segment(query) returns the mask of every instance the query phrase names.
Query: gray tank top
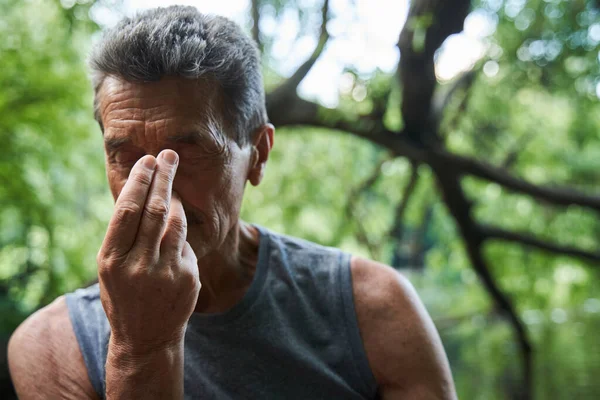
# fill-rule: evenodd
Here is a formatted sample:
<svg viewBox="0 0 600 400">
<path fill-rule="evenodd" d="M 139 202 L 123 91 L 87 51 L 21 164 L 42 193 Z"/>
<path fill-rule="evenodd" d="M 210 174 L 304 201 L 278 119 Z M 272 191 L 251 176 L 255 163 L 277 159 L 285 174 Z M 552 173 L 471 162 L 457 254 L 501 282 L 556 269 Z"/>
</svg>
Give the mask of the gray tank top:
<svg viewBox="0 0 600 400">
<path fill-rule="evenodd" d="M 227 312 L 218 314 L 193 314 L 188 323 L 184 345 L 184 385 L 185 399 L 378 399 L 376 382 L 368 363 L 360 335 L 354 306 L 349 255 L 336 249 L 324 247 L 302 240 L 274 233 L 256 225 L 260 233 L 259 257 L 255 276 L 243 299 Z M 97 284 L 65 295 L 70 317 L 93 387 L 101 398 L 105 397 L 105 366 L 110 327 L 99 298 L 99 288 Z"/>
</svg>

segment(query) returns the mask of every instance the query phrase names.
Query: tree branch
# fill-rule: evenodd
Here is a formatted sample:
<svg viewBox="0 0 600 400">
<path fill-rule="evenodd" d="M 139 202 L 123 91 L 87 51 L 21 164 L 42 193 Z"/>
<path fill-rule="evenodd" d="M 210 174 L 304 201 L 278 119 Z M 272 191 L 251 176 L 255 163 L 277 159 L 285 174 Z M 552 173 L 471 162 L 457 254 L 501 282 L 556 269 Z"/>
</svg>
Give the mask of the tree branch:
<svg viewBox="0 0 600 400">
<path fill-rule="evenodd" d="M 527 333 L 510 300 L 500 289 L 491 274 L 482 253 L 483 240 L 471 215 L 471 204 L 464 194 L 461 185 L 460 179 L 462 172 L 456 168 L 458 163 L 450 164 L 444 160 L 444 156 L 452 156 L 443 147 L 439 134 L 439 125 L 432 110 L 432 102 L 436 81 L 434 66 L 434 54 L 450 34 L 460 32 L 470 7 L 471 0 L 422 0 L 412 2 L 407 22 L 400 35 L 398 45 L 401 54 L 398 77 L 403 88 L 402 111 L 405 136 L 418 147 L 422 147 L 430 150 L 424 154 L 436 177 L 445 202 L 456 222 L 464 240 L 471 263 L 496 305 L 507 317 L 512 326 L 521 349 L 524 377 L 523 394 L 526 399 L 531 399 L 532 381 L 532 367 L 531 346 Z"/>
<path fill-rule="evenodd" d="M 460 90 L 464 90 L 465 94 L 456 113 L 455 117 L 457 120 L 461 113 L 465 110 L 468 98 L 468 93 L 474 81 L 475 81 L 476 71 L 471 70 L 464 73 L 452 83 L 450 88 L 447 91 L 444 96 L 439 96 L 438 99 L 434 99 L 434 103 L 432 113 L 433 122 L 438 130 L 448 105 L 455 95 Z"/>
<path fill-rule="evenodd" d="M 404 132 L 400 133 L 387 130 L 378 126 L 374 121 L 367 117 L 349 121 L 340 116 L 325 117 L 319 114 L 322 107 L 311 102 L 298 98 L 291 101 L 276 105 L 278 110 L 282 110 L 282 105 L 286 108 L 286 112 L 274 112 L 272 120 L 275 125 L 282 126 L 312 126 L 343 131 L 373 142 L 393 152 L 395 156 L 406 157 L 414 161 L 428 164 L 435 163 L 445 163 L 447 168 L 453 169 L 456 173 L 471 175 L 494 182 L 514 191 L 531 196 L 549 203 L 565 206 L 576 205 L 593 209 L 600 212 L 600 195 L 590 195 L 571 188 L 547 187 L 536 185 L 511 175 L 508 171 L 484 162 L 452 153 L 440 148 L 426 150 L 415 145 Z M 333 113 L 330 109 L 322 113 Z"/>
<path fill-rule="evenodd" d="M 400 58 L 398 68 L 398 75 L 402 88 L 402 104 L 401 109 L 406 133 L 411 140 L 420 145 L 435 146 L 439 141 L 432 116 L 432 99 L 436 83 L 434 63 L 434 54 L 449 35 L 460 32 L 471 3 L 469 0 L 423 0 L 411 2 L 406 24 L 400 34 L 398 45 L 400 52 Z"/>
<path fill-rule="evenodd" d="M 402 238 L 402 231 L 397 230 L 401 227 L 408 204 L 416 186 L 419 177 L 418 168 L 418 164 L 414 163 L 411 166 L 411 175 L 409 181 L 404 189 L 403 197 L 396 207 L 394 215 L 394 220 L 386 236 L 393 237 L 399 242 Z"/>
<path fill-rule="evenodd" d="M 348 196 L 348 201 L 346 205 L 345 212 L 349 220 L 355 221 L 357 226 L 357 238 L 359 242 L 367 247 L 367 248 L 372 259 L 379 259 L 379 247 L 370 238 L 360 218 L 356 218 L 355 206 L 360 194 L 370 189 L 377 181 L 381 174 L 381 169 L 383 165 L 388 160 L 387 158 L 380 161 L 369 176 L 355 188 L 351 190 Z"/>
<path fill-rule="evenodd" d="M 480 225 L 478 228 L 482 236 L 486 238 L 513 242 L 541 249 L 548 252 L 570 256 L 583 259 L 595 263 L 600 263 L 600 252 L 596 253 L 589 252 L 570 246 L 564 246 L 548 242 L 524 233 L 507 231 L 499 228 L 484 225 Z"/>
<path fill-rule="evenodd" d="M 508 152 L 501 164 L 503 169 L 508 169 L 512 167 L 517 160 L 520 153 L 535 136 L 535 131 L 530 131 L 524 135 L 516 141 Z"/>
<path fill-rule="evenodd" d="M 464 173 L 470 174 L 499 184 L 513 190 L 554 204 L 566 206 L 571 205 L 577 205 L 590 208 L 600 212 L 600 195 L 591 195 L 580 192 L 574 189 L 555 187 L 556 188 L 539 186 L 513 176 L 505 170 L 498 168 L 486 163 L 445 152 L 444 154 L 439 154 L 440 158 L 453 165 Z"/>
<path fill-rule="evenodd" d="M 289 97 L 295 95 L 298 86 L 312 68 L 321 55 L 330 36 L 327 30 L 327 23 L 329 20 L 329 0 L 325 0 L 321 9 L 322 22 L 320 29 L 319 39 L 317 45 L 310 56 L 285 82 L 275 89 L 268 95 L 272 97 L 272 101 L 280 102 Z"/>
<path fill-rule="evenodd" d="M 456 221 L 464 241 L 467 253 L 474 269 L 488 292 L 501 312 L 506 316 L 513 327 L 517 341 L 521 350 L 524 376 L 523 399 L 530 399 L 532 387 L 532 347 L 525 326 L 519 318 L 511 301 L 500 289 L 488 268 L 481 249 L 485 238 L 472 219 L 471 212 L 471 204 L 462 191 L 458 177 L 451 172 L 446 170 L 444 164 L 434 164 L 432 166 L 445 202 Z"/>
</svg>

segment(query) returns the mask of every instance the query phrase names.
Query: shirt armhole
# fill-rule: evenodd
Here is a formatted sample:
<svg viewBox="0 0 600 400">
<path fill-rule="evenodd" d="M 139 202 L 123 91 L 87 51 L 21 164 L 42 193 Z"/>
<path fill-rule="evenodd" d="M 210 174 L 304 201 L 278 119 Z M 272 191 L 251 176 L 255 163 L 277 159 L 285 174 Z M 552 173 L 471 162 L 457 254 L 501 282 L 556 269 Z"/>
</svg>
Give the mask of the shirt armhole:
<svg viewBox="0 0 600 400">
<path fill-rule="evenodd" d="M 340 292 L 344 313 L 344 319 L 346 326 L 347 337 L 350 345 L 355 368 L 359 378 L 362 383 L 363 393 L 367 398 L 371 399 L 375 398 L 378 388 L 377 382 L 371 369 L 360 333 L 355 307 L 351 269 L 351 256 L 345 253 L 341 253 L 340 258 L 340 266 L 339 270 L 340 276 Z"/>
<path fill-rule="evenodd" d="M 105 399 L 102 378 L 104 371 L 100 369 L 101 364 L 95 357 L 101 353 L 96 342 L 96 336 L 89 328 L 89 322 L 84 321 L 82 312 L 92 312 L 92 309 L 83 310 L 81 306 L 82 299 L 75 293 L 68 293 L 65 296 L 70 319 L 79 347 L 83 357 L 89 378 L 93 388 L 101 399 Z"/>
</svg>

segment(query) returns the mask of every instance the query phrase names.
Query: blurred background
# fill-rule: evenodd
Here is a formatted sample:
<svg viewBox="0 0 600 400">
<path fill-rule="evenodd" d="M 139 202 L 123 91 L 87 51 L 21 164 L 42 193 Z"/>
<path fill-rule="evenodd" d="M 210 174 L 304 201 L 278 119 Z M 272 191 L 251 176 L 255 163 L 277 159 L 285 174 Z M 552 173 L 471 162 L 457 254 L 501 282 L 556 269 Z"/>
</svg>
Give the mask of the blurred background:
<svg viewBox="0 0 600 400">
<path fill-rule="evenodd" d="M 177 1 L 232 18 L 261 43 L 269 116 L 278 129 L 264 184 L 247 188 L 242 218 L 273 230 L 336 247 L 392 265 L 408 275 L 427 306 L 443 340 L 461 399 L 600 399 L 600 49 L 600 2 L 591 0 L 413 0 L 229 0 L 219 1 Z M 96 275 L 95 257 L 113 209 L 104 174 L 102 137 L 92 115 L 92 94 L 84 61 L 102 29 L 143 8 L 176 3 L 156 0 L 0 0 L 0 399 L 13 398 L 6 362 L 6 345 L 11 333 L 22 320 L 60 295 L 88 284 Z"/>
</svg>

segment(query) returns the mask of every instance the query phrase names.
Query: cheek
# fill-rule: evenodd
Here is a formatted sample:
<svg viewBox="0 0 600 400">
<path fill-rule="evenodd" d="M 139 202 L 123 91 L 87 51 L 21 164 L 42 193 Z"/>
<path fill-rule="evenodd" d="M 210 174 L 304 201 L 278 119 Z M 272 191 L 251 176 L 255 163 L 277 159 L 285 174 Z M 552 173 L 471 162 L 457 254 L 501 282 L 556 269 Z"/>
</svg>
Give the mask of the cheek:
<svg viewBox="0 0 600 400">
<path fill-rule="evenodd" d="M 230 207 L 231 211 L 237 212 L 239 207 L 240 207 L 245 185 L 247 178 L 245 174 L 245 169 L 242 160 L 238 158 L 233 160 L 233 161 L 222 173 L 220 181 L 221 195 L 225 199 L 226 206 Z"/>
<path fill-rule="evenodd" d="M 183 169 L 177 173 L 173 187 L 175 191 L 179 194 L 185 203 L 199 210 L 210 213 L 215 212 L 221 213 L 233 211 L 238 207 L 242 197 L 245 179 L 241 174 L 236 173 L 231 168 L 228 168 L 217 171 L 205 171 L 194 173 Z"/>
<path fill-rule="evenodd" d="M 198 211 L 206 212 L 211 208 L 210 206 L 212 202 L 211 199 L 215 197 L 215 189 L 216 181 L 213 174 L 212 176 L 203 172 L 194 174 L 188 173 L 184 169 L 179 171 L 178 171 L 173 184 L 173 191 L 177 192 L 183 201 L 184 205 L 192 207 Z"/>
</svg>

